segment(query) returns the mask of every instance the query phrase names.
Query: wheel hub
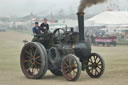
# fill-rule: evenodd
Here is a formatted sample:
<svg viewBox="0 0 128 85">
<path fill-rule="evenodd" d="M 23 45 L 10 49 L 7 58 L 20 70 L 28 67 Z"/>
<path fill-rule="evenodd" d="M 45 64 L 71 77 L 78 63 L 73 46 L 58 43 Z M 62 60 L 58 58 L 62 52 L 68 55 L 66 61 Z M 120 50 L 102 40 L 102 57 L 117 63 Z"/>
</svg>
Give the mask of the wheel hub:
<svg viewBox="0 0 128 85">
<path fill-rule="evenodd" d="M 97 68 L 98 66 L 98 64 L 97 63 L 93 63 L 92 66 L 93 68 Z"/>
<path fill-rule="evenodd" d="M 36 58 L 33 56 L 31 60 L 33 64 L 36 62 Z"/>
</svg>

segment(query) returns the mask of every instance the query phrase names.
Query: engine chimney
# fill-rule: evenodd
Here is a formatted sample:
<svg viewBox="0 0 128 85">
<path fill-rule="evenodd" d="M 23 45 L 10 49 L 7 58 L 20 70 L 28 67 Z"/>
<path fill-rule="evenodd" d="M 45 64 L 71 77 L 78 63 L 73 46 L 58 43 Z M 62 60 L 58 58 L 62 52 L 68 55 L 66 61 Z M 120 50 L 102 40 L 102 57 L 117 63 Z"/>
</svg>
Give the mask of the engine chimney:
<svg viewBox="0 0 128 85">
<path fill-rule="evenodd" d="M 80 59 L 80 61 L 86 61 L 84 60 L 88 59 L 89 55 L 90 57 L 91 51 L 91 47 L 89 43 L 90 42 L 85 41 L 84 34 L 84 13 L 83 12 L 79 12 L 78 14 L 77 12 L 78 17 L 78 21 L 79 31 L 79 42 L 76 43 L 74 47 L 74 49 L 75 55 L 79 57 Z"/>
<path fill-rule="evenodd" d="M 77 13 L 78 17 L 78 21 L 79 33 L 79 38 L 80 42 L 85 40 L 84 35 L 84 12 L 79 12 L 81 13 Z"/>
</svg>

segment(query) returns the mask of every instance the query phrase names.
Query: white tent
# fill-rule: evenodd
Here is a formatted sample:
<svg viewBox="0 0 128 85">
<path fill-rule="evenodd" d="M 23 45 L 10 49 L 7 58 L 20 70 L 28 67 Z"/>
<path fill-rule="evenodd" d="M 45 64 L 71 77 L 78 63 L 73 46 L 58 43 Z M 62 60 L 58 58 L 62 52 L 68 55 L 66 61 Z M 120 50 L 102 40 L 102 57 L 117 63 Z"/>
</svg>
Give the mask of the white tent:
<svg viewBox="0 0 128 85">
<path fill-rule="evenodd" d="M 104 12 L 103 12 L 100 14 L 93 17 L 88 20 L 89 21 L 91 21 L 96 24 L 100 24 L 111 25 L 128 25 L 128 12 L 124 11 L 106 11 Z"/>
</svg>

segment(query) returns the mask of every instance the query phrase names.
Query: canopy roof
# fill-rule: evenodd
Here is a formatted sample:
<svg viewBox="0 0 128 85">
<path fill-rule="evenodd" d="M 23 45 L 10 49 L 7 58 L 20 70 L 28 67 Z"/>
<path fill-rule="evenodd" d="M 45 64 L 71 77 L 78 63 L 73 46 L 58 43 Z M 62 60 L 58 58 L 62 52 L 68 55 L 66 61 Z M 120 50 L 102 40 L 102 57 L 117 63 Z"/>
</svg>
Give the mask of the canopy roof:
<svg viewBox="0 0 128 85">
<path fill-rule="evenodd" d="M 110 24 L 115 25 L 117 24 L 118 25 L 123 25 L 128 24 L 128 12 L 124 11 L 107 11 L 103 12 L 87 20 L 90 21 L 91 21 L 96 24 L 107 24 L 112 25 Z"/>
</svg>

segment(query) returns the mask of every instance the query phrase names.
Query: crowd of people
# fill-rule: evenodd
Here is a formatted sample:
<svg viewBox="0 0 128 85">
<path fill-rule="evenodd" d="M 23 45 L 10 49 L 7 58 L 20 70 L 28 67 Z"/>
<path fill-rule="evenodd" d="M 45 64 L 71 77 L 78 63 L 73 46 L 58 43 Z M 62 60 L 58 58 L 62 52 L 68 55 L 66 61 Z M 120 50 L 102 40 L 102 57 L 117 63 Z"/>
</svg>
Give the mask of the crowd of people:
<svg viewBox="0 0 128 85">
<path fill-rule="evenodd" d="M 89 35 L 85 37 L 89 40 L 90 44 L 96 45 L 94 44 L 103 42 L 105 43 L 110 42 L 115 42 L 117 39 L 117 37 L 113 34 L 114 35 L 110 34 L 112 35 L 105 33 L 107 32 L 103 32 L 99 31 L 100 32 L 93 32 Z"/>
</svg>

